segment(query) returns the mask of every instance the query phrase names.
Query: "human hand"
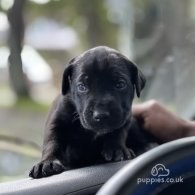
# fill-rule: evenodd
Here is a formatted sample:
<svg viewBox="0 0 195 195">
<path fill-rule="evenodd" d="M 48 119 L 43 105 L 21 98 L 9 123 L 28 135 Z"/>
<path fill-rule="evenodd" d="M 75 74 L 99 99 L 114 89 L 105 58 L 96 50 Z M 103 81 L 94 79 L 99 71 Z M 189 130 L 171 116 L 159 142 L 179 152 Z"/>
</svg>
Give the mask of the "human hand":
<svg viewBox="0 0 195 195">
<path fill-rule="evenodd" d="M 187 136 L 185 131 L 186 131 L 188 125 L 187 124 L 188 122 L 180 118 L 166 109 L 163 105 L 158 102 L 154 100 L 151 100 L 144 103 L 136 105 L 133 105 L 132 109 L 133 115 L 137 118 L 142 120 L 143 122 L 143 128 L 152 134 L 159 139 L 166 142 Z"/>
</svg>

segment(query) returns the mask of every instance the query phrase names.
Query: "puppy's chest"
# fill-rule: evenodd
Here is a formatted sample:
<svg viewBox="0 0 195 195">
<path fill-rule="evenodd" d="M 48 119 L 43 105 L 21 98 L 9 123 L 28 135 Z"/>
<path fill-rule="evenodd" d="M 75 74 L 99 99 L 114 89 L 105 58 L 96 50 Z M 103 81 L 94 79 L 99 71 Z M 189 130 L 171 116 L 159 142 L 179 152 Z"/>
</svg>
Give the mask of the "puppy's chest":
<svg viewBox="0 0 195 195">
<path fill-rule="evenodd" d="M 67 151 L 68 161 L 69 161 L 74 164 L 80 163 L 84 163 L 95 162 L 95 160 L 99 154 L 101 149 L 101 145 L 98 143 L 97 142 L 95 138 L 94 140 L 94 135 L 89 132 L 85 132 L 85 129 L 84 131 L 74 130 L 76 131 L 72 131 L 69 135 L 69 139 L 67 145 Z"/>
<path fill-rule="evenodd" d="M 68 139 L 67 142 L 68 140 L 68 145 L 74 147 L 83 148 L 87 148 L 92 147 L 95 143 L 94 136 L 93 132 L 88 131 L 84 129 L 81 127 L 75 126 L 74 128 L 69 131 Z"/>
</svg>

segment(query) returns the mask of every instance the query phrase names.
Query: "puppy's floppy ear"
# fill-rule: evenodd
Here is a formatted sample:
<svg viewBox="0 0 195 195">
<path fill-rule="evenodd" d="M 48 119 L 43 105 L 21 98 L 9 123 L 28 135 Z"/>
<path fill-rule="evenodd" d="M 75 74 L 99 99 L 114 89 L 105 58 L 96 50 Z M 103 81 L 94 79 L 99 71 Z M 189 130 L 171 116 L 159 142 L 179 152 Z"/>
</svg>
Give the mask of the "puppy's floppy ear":
<svg viewBox="0 0 195 195">
<path fill-rule="evenodd" d="M 140 98 L 140 94 L 145 85 L 146 81 L 146 78 L 145 77 L 139 68 L 132 62 L 128 60 L 129 61 L 128 66 L 128 68 L 130 72 L 132 79 L 133 84 L 135 87 L 136 93 L 138 98 L 139 96 Z"/>
<path fill-rule="evenodd" d="M 62 95 L 66 95 L 69 89 L 70 85 L 70 79 L 72 75 L 72 73 L 73 65 L 72 65 L 75 58 L 73 58 L 69 63 L 67 67 L 65 69 L 63 74 L 62 83 Z"/>
</svg>

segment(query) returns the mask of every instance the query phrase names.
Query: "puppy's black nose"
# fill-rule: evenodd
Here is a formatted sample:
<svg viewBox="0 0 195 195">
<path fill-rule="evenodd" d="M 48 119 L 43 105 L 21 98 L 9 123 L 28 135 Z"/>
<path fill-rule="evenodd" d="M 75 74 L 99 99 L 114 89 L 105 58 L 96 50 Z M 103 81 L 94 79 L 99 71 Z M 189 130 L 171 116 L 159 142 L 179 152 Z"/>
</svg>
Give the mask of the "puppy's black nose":
<svg viewBox="0 0 195 195">
<path fill-rule="evenodd" d="M 106 111 L 94 111 L 93 114 L 93 119 L 98 122 L 101 121 L 108 119 L 110 115 L 110 113 Z"/>
</svg>

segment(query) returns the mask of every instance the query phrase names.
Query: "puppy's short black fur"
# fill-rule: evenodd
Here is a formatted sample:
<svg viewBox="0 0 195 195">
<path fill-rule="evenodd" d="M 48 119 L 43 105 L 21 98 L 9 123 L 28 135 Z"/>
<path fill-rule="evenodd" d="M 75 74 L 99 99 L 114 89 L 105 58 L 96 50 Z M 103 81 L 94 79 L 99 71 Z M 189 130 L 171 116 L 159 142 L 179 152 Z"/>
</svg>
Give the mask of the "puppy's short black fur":
<svg viewBox="0 0 195 195">
<path fill-rule="evenodd" d="M 39 178 L 57 174 L 68 169 L 90 165 L 103 162 L 116 161 L 127 159 L 133 159 L 134 153 L 131 149 L 137 152 L 145 147 L 147 142 L 137 122 L 131 115 L 131 111 L 132 101 L 134 97 L 134 91 L 139 98 L 141 90 L 145 87 L 145 79 L 143 75 L 136 65 L 130 61 L 124 56 L 115 50 L 104 46 L 100 46 L 89 50 L 77 57 L 71 60 L 68 67 L 64 70 L 62 85 L 62 94 L 57 97 L 49 114 L 46 124 L 42 156 L 42 161 L 33 167 L 29 175 L 34 178 Z"/>
</svg>

